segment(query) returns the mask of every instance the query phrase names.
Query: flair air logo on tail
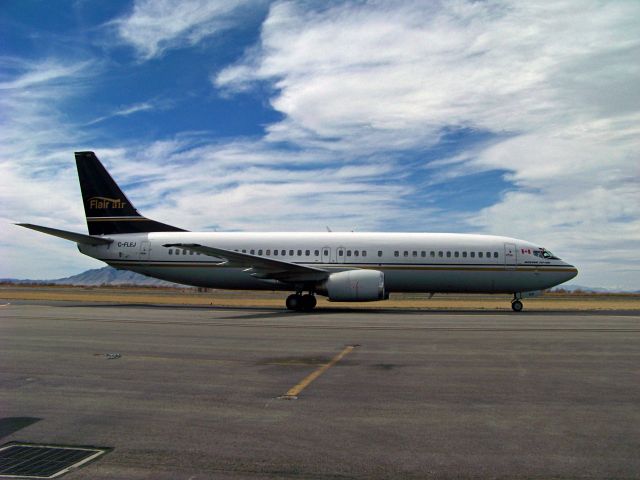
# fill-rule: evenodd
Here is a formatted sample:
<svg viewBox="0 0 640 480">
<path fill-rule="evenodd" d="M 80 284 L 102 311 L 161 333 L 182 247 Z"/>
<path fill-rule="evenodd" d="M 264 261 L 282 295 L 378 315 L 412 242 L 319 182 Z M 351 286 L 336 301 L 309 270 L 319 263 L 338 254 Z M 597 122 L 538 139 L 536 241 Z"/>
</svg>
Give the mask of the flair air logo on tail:
<svg viewBox="0 0 640 480">
<path fill-rule="evenodd" d="M 123 209 L 127 204 L 127 203 L 120 199 L 115 198 L 101 197 L 92 197 L 88 200 L 89 204 L 89 208 L 93 210 Z"/>
</svg>

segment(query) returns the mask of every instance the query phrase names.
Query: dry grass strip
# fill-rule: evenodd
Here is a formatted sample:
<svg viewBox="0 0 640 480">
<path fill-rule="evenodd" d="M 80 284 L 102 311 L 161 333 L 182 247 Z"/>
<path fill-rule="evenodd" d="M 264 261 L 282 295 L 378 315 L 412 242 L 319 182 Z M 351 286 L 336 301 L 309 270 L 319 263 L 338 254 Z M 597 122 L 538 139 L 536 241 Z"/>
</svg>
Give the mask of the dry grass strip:
<svg viewBox="0 0 640 480">
<path fill-rule="evenodd" d="M 219 307 L 257 307 L 284 308 L 285 293 L 277 292 L 226 292 L 217 290 L 205 293 L 199 293 L 191 289 L 179 290 L 147 289 L 60 287 L 1 287 L 0 298 L 9 302 L 13 300 L 91 302 L 100 302 L 129 304 L 192 305 L 196 306 L 209 305 Z M 330 302 L 324 297 L 318 297 L 318 308 L 397 309 L 450 310 L 510 310 L 510 297 L 506 295 L 435 296 L 431 299 L 423 298 L 405 298 L 392 296 L 388 301 L 356 303 L 344 303 Z M 603 295 L 561 296 L 552 295 L 524 300 L 526 310 L 640 310 L 640 295 Z"/>
</svg>

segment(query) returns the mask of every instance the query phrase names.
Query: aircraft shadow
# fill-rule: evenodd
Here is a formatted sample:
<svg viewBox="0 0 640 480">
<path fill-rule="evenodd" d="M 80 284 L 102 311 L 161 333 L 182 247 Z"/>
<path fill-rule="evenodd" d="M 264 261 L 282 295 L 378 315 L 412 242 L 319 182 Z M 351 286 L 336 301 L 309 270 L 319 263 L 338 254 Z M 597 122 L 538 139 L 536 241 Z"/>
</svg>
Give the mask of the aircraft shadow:
<svg viewBox="0 0 640 480">
<path fill-rule="evenodd" d="M 155 309 L 185 311 L 191 311 L 196 310 L 218 312 L 248 312 L 240 317 L 227 317 L 230 318 L 245 318 L 250 319 L 254 318 L 297 317 L 305 317 L 317 315 L 342 315 L 346 314 L 363 315 L 391 315 L 395 314 L 428 316 L 435 315 L 474 315 L 481 316 L 485 315 L 498 316 L 538 316 L 542 315 L 551 316 L 584 315 L 610 315 L 637 316 L 640 312 L 633 310 L 615 310 L 605 312 L 597 310 L 526 310 L 519 312 L 514 312 L 510 310 L 497 310 L 477 309 L 473 310 L 457 309 L 423 309 L 409 308 L 405 309 L 365 308 L 343 308 L 337 307 L 325 308 L 319 307 L 310 312 L 303 312 L 289 311 L 284 308 L 274 307 L 248 306 L 179 305 L 124 303 L 92 303 L 86 302 L 78 303 L 56 302 L 53 306 L 57 305 L 70 308 L 139 309 Z"/>
</svg>

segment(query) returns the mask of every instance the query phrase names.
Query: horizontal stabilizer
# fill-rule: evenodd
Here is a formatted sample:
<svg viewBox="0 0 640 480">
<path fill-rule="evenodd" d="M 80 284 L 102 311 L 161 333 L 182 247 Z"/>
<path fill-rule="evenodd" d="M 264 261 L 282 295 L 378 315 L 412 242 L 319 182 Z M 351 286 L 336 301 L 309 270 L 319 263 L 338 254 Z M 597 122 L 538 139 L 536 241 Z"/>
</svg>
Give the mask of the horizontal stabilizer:
<svg viewBox="0 0 640 480">
<path fill-rule="evenodd" d="M 101 237 L 96 237 L 84 234 L 67 231 L 48 227 L 25 223 L 17 223 L 16 225 L 35 230 L 47 234 L 68 240 L 81 244 L 92 245 L 98 245 L 109 244 L 113 242 L 112 239 Z"/>
</svg>

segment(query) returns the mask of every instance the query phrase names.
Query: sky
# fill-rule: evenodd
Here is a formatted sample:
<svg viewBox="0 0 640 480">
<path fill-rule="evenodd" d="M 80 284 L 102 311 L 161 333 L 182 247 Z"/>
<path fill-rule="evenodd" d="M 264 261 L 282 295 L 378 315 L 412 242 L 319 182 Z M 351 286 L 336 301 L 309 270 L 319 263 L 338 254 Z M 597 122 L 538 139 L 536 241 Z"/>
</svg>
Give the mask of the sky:
<svg viewBox="0 0 640 480">
<path fill-rule="evenodd" d="M 360 231 L 485 233 L 523 238 L 543 246 L 581 270 L 572 283 L 593 287 L 640 290 L 640 1 L 515 1 L 281 1 L 251 0 L 59 1 L 4 0 L 0 10 L 0 278 L 59 278 L 103 265 L 79 253 L 73 244 L 12 225 L 24 221 L 82 232 L 87 232 L 72 152 L 93 149 L 138 209 L 146 216 L 190 230 L 249 231 Z"/>
</svg>

